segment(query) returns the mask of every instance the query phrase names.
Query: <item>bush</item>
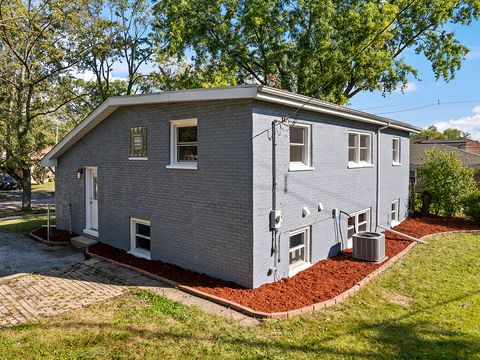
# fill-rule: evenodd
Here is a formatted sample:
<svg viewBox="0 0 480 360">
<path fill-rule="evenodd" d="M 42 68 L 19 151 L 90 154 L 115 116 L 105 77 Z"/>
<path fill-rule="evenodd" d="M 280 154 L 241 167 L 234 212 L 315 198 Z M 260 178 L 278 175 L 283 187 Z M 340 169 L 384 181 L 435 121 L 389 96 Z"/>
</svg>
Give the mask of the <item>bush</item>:
<svg viewBox="0 0 480 360">
<path fill-rule="evenodd" d="M 431 205 L 437 215 L 441 212 L 444 216 L 452 216 L 459 212 L 462 206 L 465 195 L 470 193 L 475 189 L 474 170 L 464 166 L 456 154 L 451 152 L 439 150 L 434 148 L 425 152 L 424 164 L 419 170 L 419 179 L 422 183 L 423 189 L 430 197 L 431 201 Z"/>
<path fill-rule="evenodd" d="M 477 224 L 480 224 L 480 190 L 475 190 L 465 197 L 464 200 L 463 205 L 464 209 L 464 213 L 469 219 Z"/>
</svg>

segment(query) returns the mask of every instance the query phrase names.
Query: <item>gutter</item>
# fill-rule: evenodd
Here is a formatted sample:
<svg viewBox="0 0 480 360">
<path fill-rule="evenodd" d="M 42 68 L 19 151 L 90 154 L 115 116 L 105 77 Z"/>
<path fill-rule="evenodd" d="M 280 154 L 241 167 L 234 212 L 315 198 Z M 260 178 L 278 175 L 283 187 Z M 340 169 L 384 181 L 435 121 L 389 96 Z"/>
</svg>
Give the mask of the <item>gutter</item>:
<svg viewBox="0 0 480 360">
<path fill-rule="evenodd" d="M 377 151 L 376 158 L 377 164 L 376 173 L 377 177 L 376 182 L 376 228 L 381 227 L 379 226 L 380 212 L 379 208 L 380 206 L 380 141 L 381 131 L 386 129 L 390 127 L 390 122 L 385 126 L 381 127 L 377 129 Z"/>
</svg>

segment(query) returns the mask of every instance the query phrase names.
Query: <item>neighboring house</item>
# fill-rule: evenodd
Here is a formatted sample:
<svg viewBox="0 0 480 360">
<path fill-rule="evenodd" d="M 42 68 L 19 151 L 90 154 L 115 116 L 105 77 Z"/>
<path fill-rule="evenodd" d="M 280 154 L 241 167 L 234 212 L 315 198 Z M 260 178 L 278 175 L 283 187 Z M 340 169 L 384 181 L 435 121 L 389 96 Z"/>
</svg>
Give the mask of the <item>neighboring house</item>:
<svg viewBox="0 0 480 360">
<path fill-rule="evenodd" d="M 416 143 L 422 144 L 441 145 L 447 145 L 451 147 L 457 148 L 461 150 L 464 150 L 470 153 L 480 154 L 480 142 L 475 140 L 467 139 L 448 140 L 438 139 L 431 140 L 423 140 Z"/>
<path fill-rule="evenodd" d="M 437 143 L 435 140 L 425 140 L 419 143 L 410 143 L 410 175 L 411 181 L 414 181 L 416 192 L 421 191 L 421 184 L 419 184 L 417 180 L 418 176 L 418 169 L 423 166 L 426 152 L 431 149 L 435 149 L 456 154 L 465 167 L 466 166 L 477 170 L 475 176 L 480 188 L 480 172 L 478 171 L 480 168 L 480 154 L 467 151 L 454 146 L 448 145 L 452 142 L 456 142 L 457 140 L 440 140 Z M 464 140 L 458 140 L 458 142 L 466 141 Z M 472 140 L 475 144 L 477 142 Z M 440 141 L 446 142 L 445 144 Z M 433 144 L 432 141 L 435 141 Z"/>
<path fill-rule="evenodd" d="M 31 178 L 32 184 L 44 183 L 42 182 L 48 181 L 54 178 L 54 174 L 52 170 L 48 168 L 43 167 L 39 165 L 40 160 L 48 154 L 48 153 L 52 148 L 51 146 L 39 151 L 31 154 L 31 159 L 35 164 L 30 167 L 32 180 Z M 23 178 L 23 171 L 19 169 L 15 171 L 15 175 L 19 178 Z M 6 157 L 6 153 L 4 150 L 0 155 L 0 162 L 5 161 Z"/>
<path fill-rule="evenodd" d="M 403 221 L 407 214 L 409 166 L 409 133 L 420 130 L 413 126 L 285 91 L 253 85 L 168 92 L 156 94 L 110 98 L 67 135 L 42 161 L 43 166 L 56 166 L 56 223 L 58 228 L 66 229 L 96 237 L 101 241 L 146 259 L 156 259 L 248 287 L 256 287 L 294 274 L 323 259 L 337 254 L 340 250 L 351 246 L 351 237 L 355 230 L 376 230 L 378 201 L 378 224 L 388 226 Z M 275 163 L 272 154 L 272 123 L 300 108 L 289 125 L 275 125 Z M 272 231 L 271 212 L 274 207 L 282 213 L 284 221 L 276 231 Z M 276 180 L 276 192 L 271 182 L 274 172 Z"/>
</svg>

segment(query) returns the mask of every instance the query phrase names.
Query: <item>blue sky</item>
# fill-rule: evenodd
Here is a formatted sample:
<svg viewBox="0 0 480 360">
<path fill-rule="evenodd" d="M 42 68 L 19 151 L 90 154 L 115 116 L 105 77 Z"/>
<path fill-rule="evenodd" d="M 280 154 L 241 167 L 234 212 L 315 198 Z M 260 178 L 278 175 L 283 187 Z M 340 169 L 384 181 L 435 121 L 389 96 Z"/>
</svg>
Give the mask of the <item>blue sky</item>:
<svg viewBox="0 0 480 360">
<path fill-rule="evenodd" d="M 474 139 L 480 140 L 480 20 L 469 26 L 456 26 L 452 27 L 460 42 L 470 48 L 470 52 L 453 80 L 447 83 L 442 80 L 436 81 L 433 75 L 430 64 L 423 55 L 417 55 L 412 51 L 406 52 L 404 56 L 408 64 L 413 65 L 418 71 L 419 80 L 412 79 L 405 94 L 397 91 L 383 97 L 381 91 L 361 93 L 352 98 L 349 106 L 361 110 L 406 122 L 422 127 L 434 124 L 441 130 L 450 127 L 459 128 L 470 133 Z M 124 78 L 127 74 L 125 64 L 116 63 L 114 67 L 113 76 L 119 78 Z M 142 72 L 147 73 L 155 69 L 155 64 L 150 63 L 142 66 Z M 80 75 L 87 80 L 93 79 L 93 72 Z M 425 106 L 440 102 L 440 105 L 425 107 Z M 417 107 L 424 107 L 419 109 L 403 111 Z M 463 102 L 454 104 L 445 104 L 449 102 Z"/>
<path fill-rule="evenodd" d="M 453 80 L 447 83 L 442 80 L 436 81 L 432 72 L 430 64 L 423 55 L 417 55 L 411 52 L 405 55 L 406 62 L 418 69 L 420 81 L 412 79 L 408 90 L 403 95 L 400 91 L 383 96 L 380 91 L 361 93 L 351 99 L 350 106 L 357 109 L 424 127 L 430 124 L 435 124 L 442 130 L 447 127 L 457 127 L 470 132 L 473 138 L 480 140 L 480 22 L 475 22 L 469 27 L 456 26 L 452 27 L 461 43 L 470 48 L 470 52 Z M 427 107 L 415 110 L 393 113 L 389 113 L 437 103 L 439 100 L 441 105 Z M 443 104 L 441 103 L 464 101 L 463 103 L 451 104 Z"/>
</svg>

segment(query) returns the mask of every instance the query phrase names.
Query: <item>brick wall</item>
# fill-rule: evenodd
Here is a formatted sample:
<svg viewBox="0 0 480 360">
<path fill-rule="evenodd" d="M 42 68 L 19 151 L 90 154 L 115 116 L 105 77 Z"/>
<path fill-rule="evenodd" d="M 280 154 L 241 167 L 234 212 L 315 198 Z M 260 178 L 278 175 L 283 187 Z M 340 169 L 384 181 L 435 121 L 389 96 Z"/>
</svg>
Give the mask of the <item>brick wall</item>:
<svg viewBox="0 0 480 360">
<path fill-rule="evenodd" d="M 74 231 L 81 234 L 85 225 L 84 175 L 79 181 L 75 177 L 76 169 L 88 166 L 98 166 L 99 236 L 101 241 L 125 250 L 130 250 L 130 216 L 151 221 L 151 249 L 152 259 L 158 259 L 213 276 L 233 281 L 245 286 L 252 286 L 252 190 L 251 101 L 214 101 L 213 102 L 169 104 L 127 107 L 118 109 L 59 159 L 57 170 L 57 223 L 59 228 L 65 229 L 69 227 L 69 212 L 68 203 L 72 203 L 72 223 Z M 169 162 L 169 120 L 198 118 L 198 170 L 165 169 Z M 134 126 L 147 126 L 148 161 L 129 161 L 129 129 Z"/>
</svg>

